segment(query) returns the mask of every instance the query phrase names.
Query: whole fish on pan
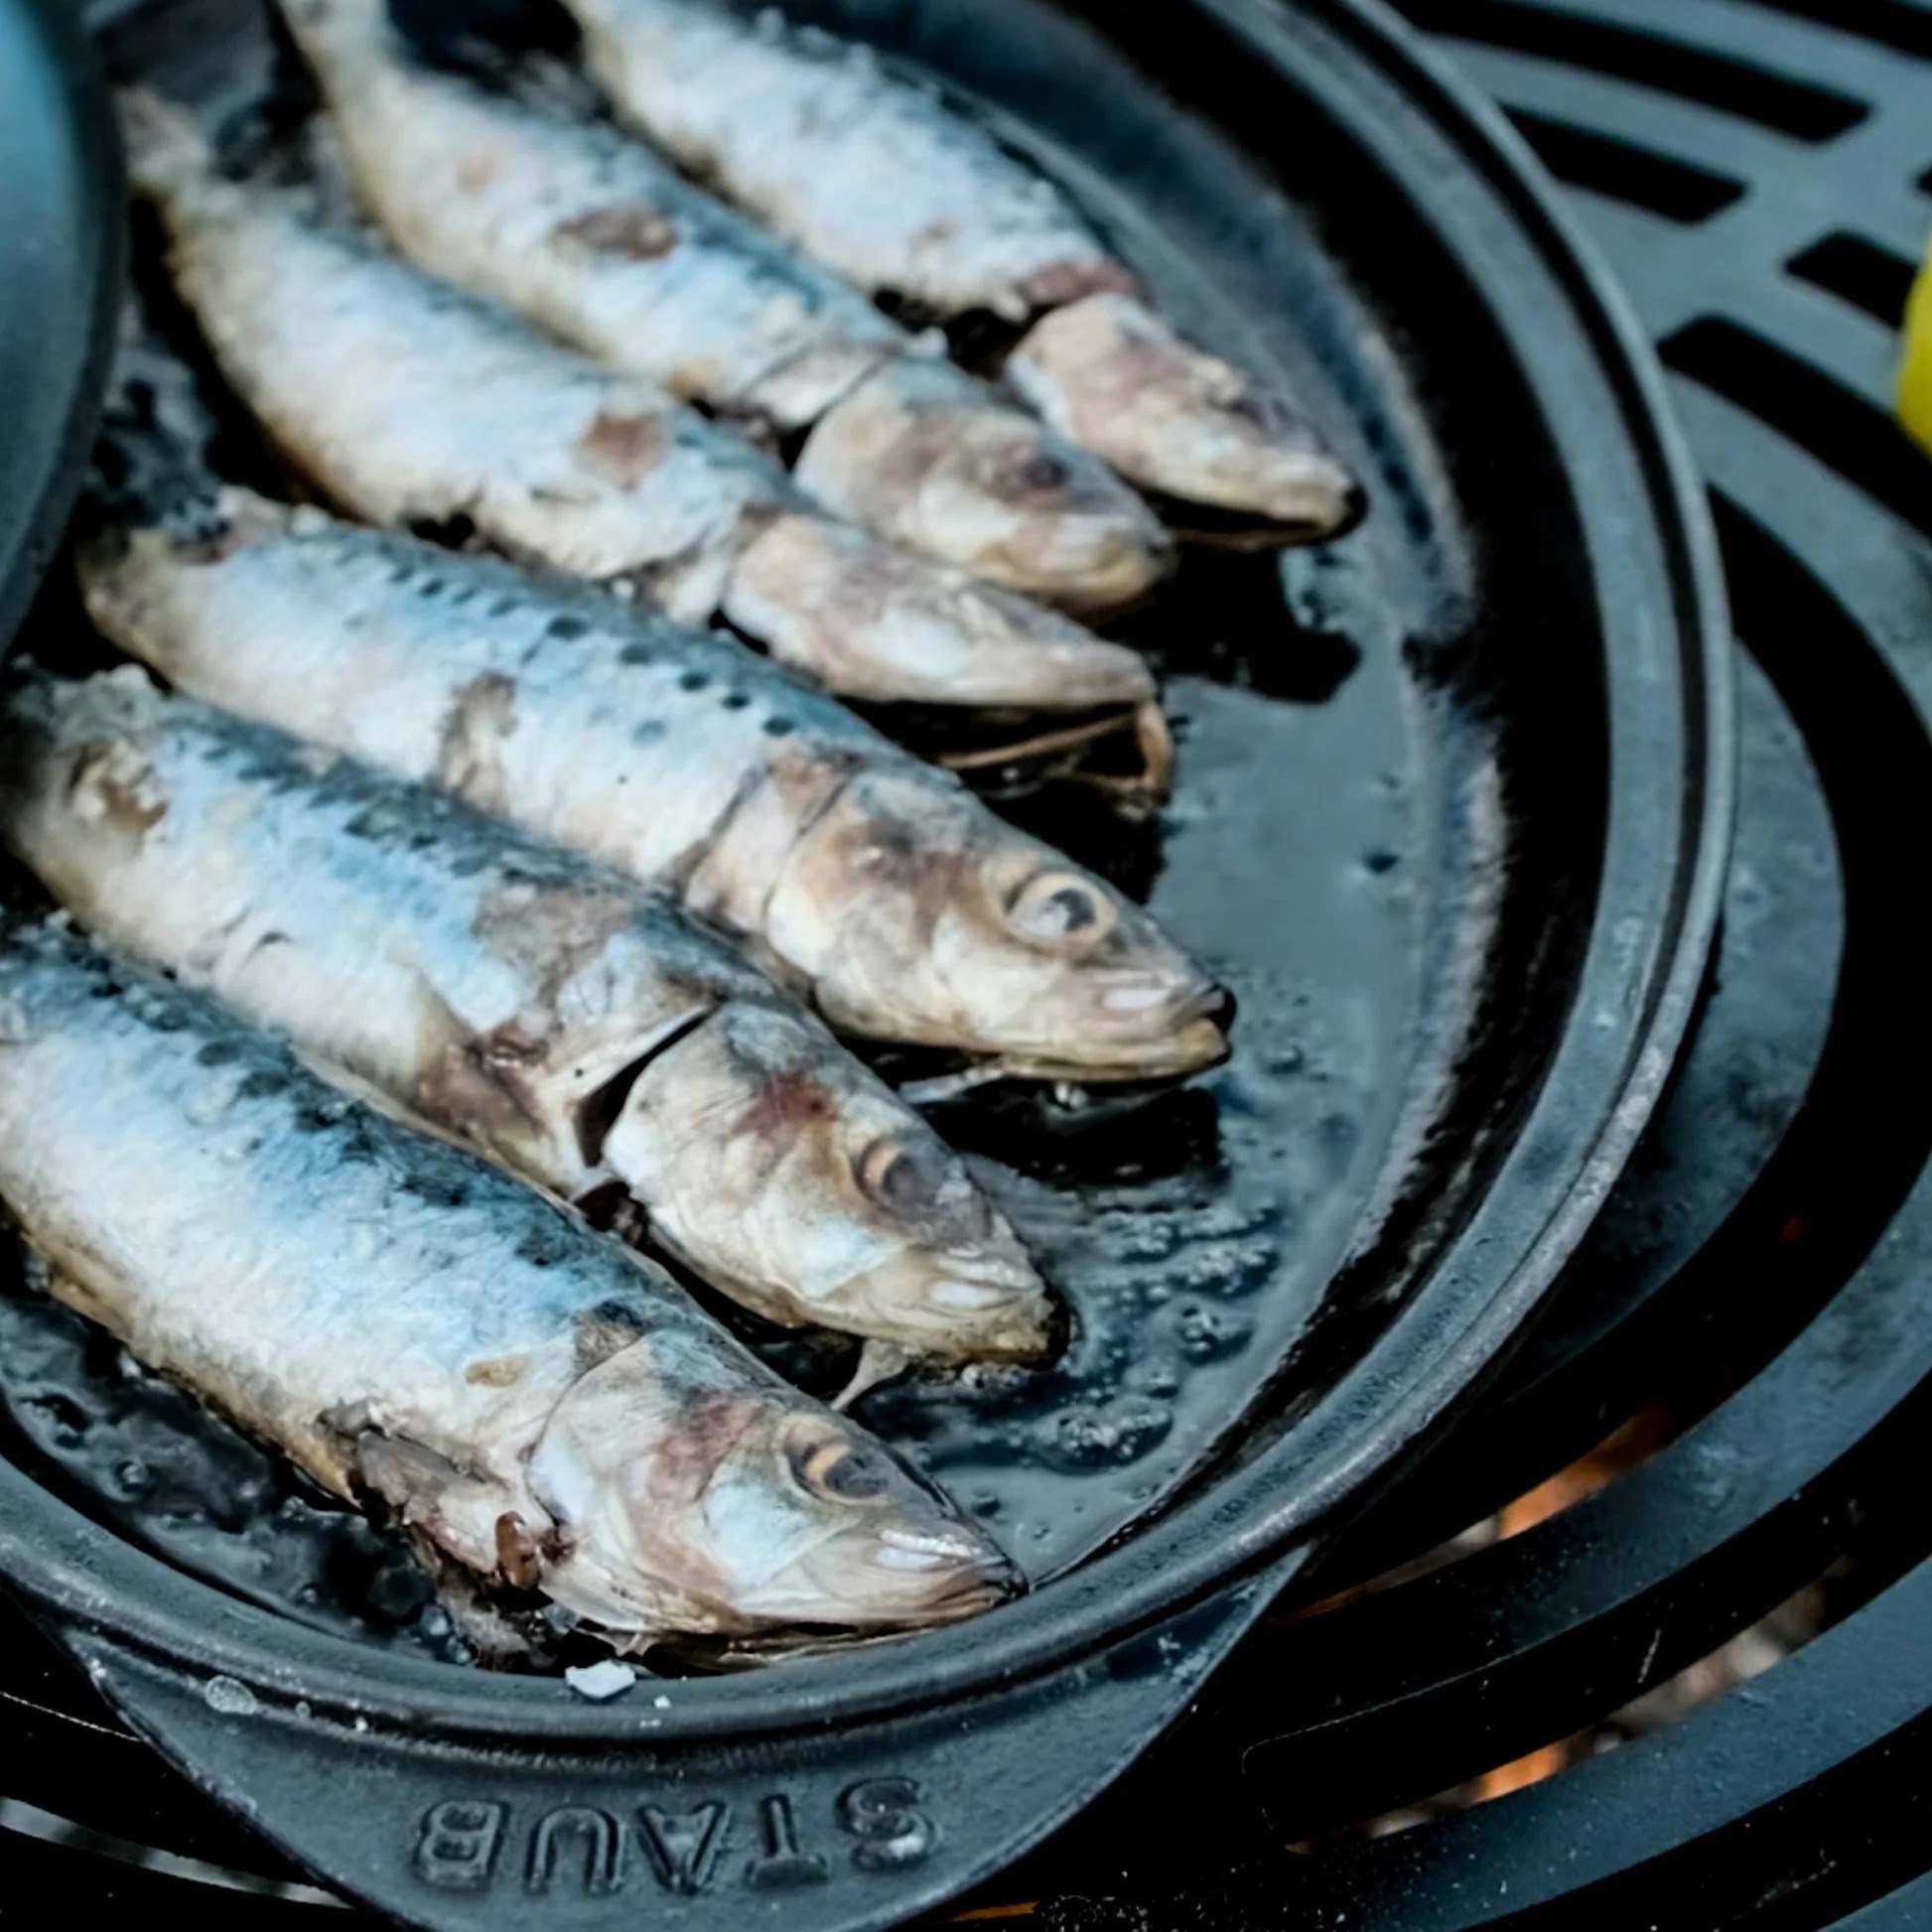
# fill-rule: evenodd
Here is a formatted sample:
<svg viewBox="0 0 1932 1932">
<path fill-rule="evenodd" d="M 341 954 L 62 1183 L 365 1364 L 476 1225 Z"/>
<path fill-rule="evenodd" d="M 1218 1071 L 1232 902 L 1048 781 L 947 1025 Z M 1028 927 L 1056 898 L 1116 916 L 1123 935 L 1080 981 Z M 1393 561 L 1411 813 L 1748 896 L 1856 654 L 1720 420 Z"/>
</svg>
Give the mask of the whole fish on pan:
<svg viewBox="0 0 1932 1932">
<path fill-rule="evenodd" d="M 846 1032 L 984 1054 L 1012 1073 L 1076 1080 L 1180 1076 L 1224 1057 L 1227 995 L 1139 908 L 1052 849 L 1007 825 L 953 777 L 910 758 L 840 707 L 725 636 L 687 630 L 556 580 L 227 490 L 209 513 L 107 524 L 78 548 L 78 570 L 89 615 L 107 635 L 187 690 L 414 778 L 431 780 L 543 838 L 596 856 L 676 896 Z"/>
<path fill-rule="evenodd" d="M 624 1650 L 675 1634 L 755 1637 L 803 1625 L 875 1631 L 947 1621 L 989 1606 L 1012 1588 L 1012 1569 L 991 1544 L 859 1429 L 780 1382 L 698 1311 L 663 1273 L 496 1168 L 360 1107 L 206 998 L 117 962 L 66 933 L 8 918 L 0 928 L 0 1192 L 65 1300 L 118 1336 L 133 1354 L 282 1449 L 335 1494 L 379 1501 L 450 1565 L 482 1582 L 538 1591 Z"/>
<path fill-rule="evenodd" d="M 354 514 L 387 525 L 466 520 L 501 550 L 592 579 L 622 583 L 690 621 L 721 613 L 784 660 L 859 698 L 1063 710 L 1150 703 L 1154 681 L 1139 655 L 1093 636 L 1059 616 L 962 573 L 913 558 L 818 516 L 774 464 L 639 378 L 617 373 L 385 253 L 357 231 L 312 218 L 290 194 L 224 180 L 192 122 L 151 95 L 122 97 L 134 181 L 159 207 L 170 238 L 169 269 L 229 383 L 289 459 Z"/>
<path fill-rule="evenodd" d="M 1049 1344 L 1050 1304 L 1014 1234 L 931 1128 L 808 1016 L 686 917 L 618 873 L 527 839 L 453 799 L 184 697 L 164 697 L 137 666 L 79 681 L 22 677 L 0 699 L 0 836 L 96 936 L 179 976 L 569 1199 L 619 1183 L 646 1208 L 653 1237 L 721 1291 L 785 1326 L 825 1325 L 935 1361 L 1037 1360 Z"/>
<path fill-rule="evenodd" d="M 1263 519 L 1283 536 L 1327 536 L 1355 515 L 1359 492 L 1294 405 L 1223 360 L 1188 344 L 1145 303 L 1134 277 L 1055 187 L 924 87 L 884 69 L 870 49 L 787 27 L 769 8 L 753 17 L 714 0 L 565 0 L 583 30 L 588 65 L 622 116 L 782 235 L 868 291 L 909 298 L 943 318 L 986 310 L 1016 326 L 1033 325 L 1007 361 L 1008 376 L 1053 427 L 1150 490 L 1214 509 Z"/>
<path fill-rule="evenodd" d="M 404 254 L 431 272 L 511 307 L 577 346 L 719 411 L 806 434 L 792 475 L 808 495 L 834 514 L 921 554 L 1075 611 L 1094 612 L 1138 601 L 1167 567 L 1172 545 L 1148 506 L 1103 465 L 983 384 L 927 354 L 861 295 L 680 178 L 669 165 L 608 126 L 564 120 L 414 60 L 389 24 L 386 0 L 280 0 L 282 13 L 319 79 L 358 198 Z"/>
</svg>

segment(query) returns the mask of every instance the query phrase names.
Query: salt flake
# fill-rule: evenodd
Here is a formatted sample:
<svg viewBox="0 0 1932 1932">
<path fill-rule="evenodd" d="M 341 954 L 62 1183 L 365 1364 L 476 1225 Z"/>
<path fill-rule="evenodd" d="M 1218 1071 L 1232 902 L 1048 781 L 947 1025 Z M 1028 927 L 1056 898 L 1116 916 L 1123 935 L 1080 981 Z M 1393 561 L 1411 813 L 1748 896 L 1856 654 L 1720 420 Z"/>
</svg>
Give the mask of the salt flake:
<svg viewBox="0 0 1932 1932">
<path fill-rule="evenodd" d="M 637 1672 L 631 1667 L 612 1657 L 588 1666 L 566 1668 L 564 1674 L 565 1680 L 578 1694 L 595 1701 L 603 1701 L 621 1695 L 637 1681 Z"/>
</svg>

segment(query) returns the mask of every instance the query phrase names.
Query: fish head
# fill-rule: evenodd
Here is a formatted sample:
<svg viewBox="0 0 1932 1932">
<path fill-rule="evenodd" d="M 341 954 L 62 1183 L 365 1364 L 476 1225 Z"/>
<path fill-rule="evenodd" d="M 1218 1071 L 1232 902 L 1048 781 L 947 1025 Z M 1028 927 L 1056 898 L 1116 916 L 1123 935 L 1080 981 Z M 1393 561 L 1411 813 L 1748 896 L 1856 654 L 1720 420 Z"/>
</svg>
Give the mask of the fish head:
<svg viewBox="0 0 1932 1932">
<path fill-rule="evenodd" d="M 610 1632 L 756 1635 L 804 1626 L 874 1633 L 949 1622 L 988 1608 L 1016 1592 L 1017 1572 L 997 1547 L 856 1425 L 764 1376 L 729 1342 L 661 1331 L 621 1348 L 576 1382 L 550 1419 L 528 1464 L 532 1487 L 557 1526 L 542 1587 L 557 1600 Z"/>
<path fill-rule="evenodd" d="M 956 559 L 996 581 L 1070 610 L 1099 615 L 1138 603 L 1167 573 L 1173 562 L 1173 543 L 1148 506 L 1099 462 L 1017 410 L 981 408 L 966 416 L 945 462 L 935 468 L 926 484 L 935 520 L 978 535 L 977 552 Z"/>
<path fill-rule="evenodd" d="M 863 1431 L 816 1405 L 767 1403 L 719 1469 L 706 1499 L 705 1520 L 713 1549 L 734 1578 L 739 1605 L 768 1624 L 829 1624 L 864 1629 L 924 1626 L 955 1620 L 993 1606 L 1016 1592 L 1018 1573 L 1003 1553 Z"/>
<path fill-rule="evenodd" d="M 1097 613 L 1137 603 L 1166 575 L 1174 560 L 1172 539 L 1146 502 L 1099 461 L 968 376 L 937 361 L 903 357 L 870 377 L 821 421 L 802 452 L 795 472 L 801 486 L 839 514 L 888 532 L 911 549 L 965 568 L 982 578 L 1073 611 Z"/>
<path fill-rule="evenodd" d="M 772 519 L 739 558 L 727 595 L 726 616 L 779 658 L 847 698 L 1065 712 L 1145 703 L 1156 691 L 1151 668 L 1136 652 L 1092 633 L 1057 612 L 959 570 L 894 547 L 853 527 L 797 513 Z"/>
<path fill-rule="evenodd" d="M 1115 888 L 991 814 L 961 787 L 916 766 L 858 772 L 799 839 L 766 905 L 766 933 L 778 952 L 809 975 L 819 1007 L 836 1028 L 872 1036 L 946 1045 L 1000 1057 L 1015 1074 L 1067 1079 L 1148 1079 L 1180 1076 L 1223 1059 L 1232 1001 L 1224 989 Z"/>
<path fill-rule="evenodd" d="M 1007 371 L 1021 391 L 1055 424 L 1143 486 L 1176 500 L 1279 527 L 1283 538 L 1319 539 L 1337 535 L 1359 517 L 1366 497 L 1341 463 L 1323 447 L 1311 421 L 1282 394 L 1183 340 L 1164 319 L 1128 294 L 1111 291 L 1091 295 L 1043 318 L 1016 349 Z"/>
<path fill-rule="evenodd" d="M 878 1337 L 935 1361 L 1037 1361 L 1049 1350 L 1054 1328 L 1052 1301 L 1012 1229 L 977 1186 L 965 1165 L 923 1119 L 802 1012 L 742 998 L 728 1004 L 644 1067 L 604 1145 L 602 1160 L 651 1206 L 653 1233 L 705 1278 L 775 1320 Z"/>
</svg>

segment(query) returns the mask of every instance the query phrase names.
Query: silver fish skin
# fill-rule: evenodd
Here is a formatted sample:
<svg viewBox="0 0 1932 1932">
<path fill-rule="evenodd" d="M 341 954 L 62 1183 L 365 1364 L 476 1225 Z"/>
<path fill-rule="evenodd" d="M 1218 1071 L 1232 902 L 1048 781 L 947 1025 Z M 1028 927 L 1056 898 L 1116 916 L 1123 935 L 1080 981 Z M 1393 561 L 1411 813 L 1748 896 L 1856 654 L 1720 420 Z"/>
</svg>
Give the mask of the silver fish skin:
<svg viewBox="0 0 1932 1932">
<path fill-rule="evenodd" d="M 676 395 L 790 429 L 806 427 L 871 371 L 909 348 L 907 336 L 847 284 L 801 259 L 752 222 L 683 180 L 669 165 L 608 126 L 567 122 L 414 61 L 389 23 L 386 0 L 279 0 L 279 10 L 319 82 L 358 197 L 404 253 L 432 272 L 513 307 L 584 349 L 656 380 Z"/>
<path fill-rule="evenodd" d="M 640 378 L 621 374 L 531 331 L 513 317 L 394 259 L 353 229 L 311 219 L 292 196 L 223 180 L 193 123 L 153 95 L 122 96 L 134 182 L 160 206 L 170 236 L 170 270 L 231 385 L 290 459 L 353 514 L 386 526 L 465 518 L 504 552 L 597 581 L 623 581 L 681 620 L 764 621 L 763 642 L 786 659 L 860 697 L 947 704 L 961 701 L 932 677 L 934 628 L 970 666 L 969 689 L 1027 709 L 1067 709 L 1069 690 L 1107 689 L 1107 703 L 1144 704 L 1154 683 L 1138 654 L 1089 635 L 1058 616 L 842 531 L 819 537 L 808 505 L 779 468 Z M 843 561 L 795 590 L 778 581 L 768 551 L 811 544 Z M 917 599 L 881 606 L 878 584 L 917 578 Z"/>
<path fill-rule="evenodd" d="M 1223 1056 L 1221 989 L 1138 908 L 1060 854 L 1005 824 L 955 779 L 908 757 L 837 705 L 727 638 L 688 630 L 486 557 L 463 556 L 225 491 L 214 524 L 110 528 L 78 551 L 88 613 L 106 634 L 185 689 L 416 779 L 435 781 L 488 812 L 667 889 L 844 1031 L 994 1055 L 1009 1071 L 1077 1078 L 1155 1077 L 1188 1072 Z"/>
<path fill-rule="evenodd" d="M 477 1578 L 538 1589 L 625 1649 L 676 1633 L 751 1635 L 804 1624 L 882 1630 L 946 1620 L 987 1606 L 1008 1590 L 1012 1571 L 988 1541 L 861 1432 L 779 1381 L 709 1321 L 661 1272 L 491 1166 L 360 1107 L 207 999 L 116 961 L 67 934 L 10 919 L 0 930 L 0 1193 L 70 1304 L 117 1335 L 135 1355 L 279 1448 L 338 1495 L 373 1496 Z"/>
<path fill-rule="evenodd" d="M 608 127 L 565 121 L 415 62 L 389 24 L 385 0 L 280 0 L 281 11 L 321 83 L 360 200 L 405 255 L 431 272 L 511 307 L 575 345 L 726 413 L 764 419 L 787 431 L 809 428 L 794 479 L 822 508 L 911 551 L 1072 610 L 1097 611 L 1137 600 L 1166 572 L 1172 547 L 1158 519 L 1105 466 L 982 383 L 934 359 L 855 291 L 679 178 L 666 163 Z"/>
<path fill-rule="evenodd" d="M 1282 536 L 1322 537 L 1353 516 L 1358 499 L 1342 467 L 1318 446 L 1304 413 L 1258 380 L 1190 345 L 1146 304 L 1135 280 L 1060 191 L 926 89 L 883 69 L 868 48 L 785 27 L 772 12 L 751 19 L 711 0 L 566 0 L 584 30 L 588 65 L 623 116 L 793 243 L 870 292 L 908 295 L 946 318 L 982 308 L 1019 324 L 1041 317 L 1008 361 L 1010 378 L 1054 428 L 1148 489 L 1278 524 Z"/>
<path fill-rule="evenodd" d="M 525 838 L 458 801 L 184 697 L 164 697 L 137 666 L 82 681 L 24 678 L 0 704 L 0 836 L 95 935 L 204 989 L 327 1066 L 343 1068 L 547 1188 L 575 1199 L 617 1180 L 645 1207 L 656 1239 L 721 1291 L 785 1326 L 821 1325 L 879 1339 L 930 1361 L 1036 1360 L 1048 1347 L 1052 1307 L 1017 1239 L 928 1124 L 797 1007 L 677 910 L 620 874 Z"/>
<path fill-rule="evenodd" d="M 384 525 L 464 517 L 504 550 L 595 579 L 639 579 L 669 611 L 700 620 L 716 608 L 752 517 L 778 513 L 791 500 L 783 475 L 672 403 L 655 385 L 616 374 L 534 335 L 506 315 L 422 276 L 347 228 L 311 219 L 294 197 L 223 180 L 192 122 L 149 95 L 122 96 L 134 184 L 157 203 L 170 238 L 169 268 L 231 385 L 287 455 L 355 514 Z"/>
<path fill-rule="evenodd" d="M 775 230 L 868 291 L 893 291 L 945 316 L 982 308 L 1016 321 L 1097 290 L 1132 287 L 1131 279 L 1057 191 L 924 91 L 883 71 L 867 49 L 784 28 L 771 13 L 754 20 L 700 0 L 565 0 L 582 30 L 586 63 L 620 113 L 701 179 L 711 180 Z"/>
</svg>

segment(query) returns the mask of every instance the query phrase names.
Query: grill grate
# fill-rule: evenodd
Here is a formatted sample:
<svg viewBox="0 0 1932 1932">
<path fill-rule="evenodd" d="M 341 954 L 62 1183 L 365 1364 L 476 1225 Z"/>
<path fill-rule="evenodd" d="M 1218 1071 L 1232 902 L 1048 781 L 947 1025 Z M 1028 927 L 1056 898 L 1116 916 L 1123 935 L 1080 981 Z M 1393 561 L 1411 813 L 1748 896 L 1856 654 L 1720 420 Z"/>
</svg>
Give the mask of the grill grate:
<svg viewBox="0 0 1932 1932">
<path fill-rule="evenodd" d="M 1545 1319 L 1482 1411 L 1325 1564 L 1330 1587 L 1399 1562 L 1540 1480 L 1626 1418 L 1662 1401 L 1682 1432 L 1652 1459 L 1561 1517 L 1417 1580 L 1257 1633 L 1175 1737 L 1082 1824 L 1050 1925 L 1470 1927 L 1539 1918 L 1665 1927 L 1902 1927 L 1932 1915 L 1924 1811 L 1932 1784 L 1932 1532 L 1913 1482 L 1932 1413 L 1932 1119 L 1920 1097 L 1932 1040 L 1899 893 L 1932 779 L 1932 471 L 1888 420 L 1898 319 L 1932 216 L 1932 7 L 1866 0 L 1412 0 L 1410 15 L 1498 99 L 1573 198 L 1657 341 L 1718 514 L 1742 656 L 1740 822 L 1721 954 L 1700 1030 L 1647 1146 Z M 1268 1848 L 1416 1799 L 1603 1718 L 1849 1558 L 1863 1603 L 1794 1657 L 1685 1721 L 1505 1799 L 1397 1836 L 1289 1859 Z M 1191 1855 L 1141 1854 L 1125 1872 L 1111 1846 L 1157 1844 L 1176 1790 L 1189 1791 Z M 1244 1831 L 1253 1867 L 1210 1879 L 1200 1850 Z M 1072 1902 L 1079 1891 L 1134 1900 L 1135 1908 Z"/>
<path fill-rule="evenodd" d="M 1103 1801 L 976 1902 L 1056 1928 L 1472 1927 L 1521 1918 L 1692 1928 L 1902 1927 L 1932 1918 L 1932 1524 L 1915 1490 L 1932 1429 L 1932 1033 L 1917 946 L 1923 828 L 1932 818 L 1932 472 L 1887 419 L 1898 313 L 1932 210 L 1932 5 L 1922 0 L 1411 0 L 1411 16 L 1499 100 L 1573 197 L 1658 343 L 1718 512 L 1743 660 L 1741 811 L 1722 948 L 1698 1034 L 1638 1162 L 1508 1373 L 1453 1440 L 1323 1560 L 1316 1594 L 1389 1570 L 1549 1476 L 1627 1418 L 1663 1407 L 1676 1433 L 1659 1452 L 1577 1507 L 1461 1561 L 1310 1617 L 1284 1610 L 1256 1630 L 1173 1734 Z M 0 1775 L 0 1851 L 10 1876 L 50 1879 L 42 1895 L 191 1908 L 211 1927 L 362 1923 L 300 1898 L 233 1888 L 293 1875 L 123 1733 L 40 1640 L 9 1624 L 0 1677 L 14 1746 Z M 1395 1836 L 1290 1858 L 1281 1845 L 1417 1799 L 1604 1717 L 1849 1559 L 1839 1622 L 1789 1660 L 1686 1720 L 1503 1800 Z M 109 1836 L 63 1844 L 44 1813 Z"/>
</svg>

